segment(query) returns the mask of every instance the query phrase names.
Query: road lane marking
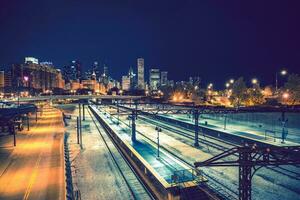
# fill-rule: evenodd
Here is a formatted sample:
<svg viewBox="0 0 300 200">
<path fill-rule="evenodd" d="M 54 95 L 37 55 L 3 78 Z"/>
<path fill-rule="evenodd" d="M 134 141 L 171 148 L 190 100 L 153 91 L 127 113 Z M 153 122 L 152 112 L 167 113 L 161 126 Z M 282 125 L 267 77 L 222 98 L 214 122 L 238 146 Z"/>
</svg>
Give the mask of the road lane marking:
<svg viewBox="0 0 300 200">
<path fill-rule="evenodd" d="M 31 175 L 30 179 L 29 184 L 24 195 L 23 200 L 27 200 L 28 199 L 33 185 L 36 179 L 38 172 L 39 165 L 42 157 L 42 151 L 39 155 L 38 159 L 35 164 L 33 172 Z M 49 128 L 53 127 L 54 120 L 52 117 L 51 120 L 49 124 Z"/>
<path fill-rule="evenodd" d="M 30 178 L 29 184 L 26 190 L 25 194 L 23 198 L 23 200 L 27 200 L 31 191 L 31 189 L 35 181 L 38 171 L 39 164 L 42 156 L 40 155 L 42 154 L 40 154 L 37 161 L 36 161 L 35 165 L 34 170 Z"/>
</svg>

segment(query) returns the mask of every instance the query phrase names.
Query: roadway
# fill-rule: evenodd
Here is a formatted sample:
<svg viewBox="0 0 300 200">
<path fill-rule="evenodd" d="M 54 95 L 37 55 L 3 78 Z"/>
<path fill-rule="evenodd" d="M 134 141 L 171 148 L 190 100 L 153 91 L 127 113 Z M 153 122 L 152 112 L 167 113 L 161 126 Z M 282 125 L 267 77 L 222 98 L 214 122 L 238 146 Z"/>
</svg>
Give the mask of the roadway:
<svg viewBox="0 0 300 200">
<path fill-rule="evenodd" d="M 64 129 L 61 112 L 56 109 L 49 107 L 44 107 L 42 116 L 39 116 L 38 122 L 32 127 L 30 131 L 23 131 L 17 134 L 17 147 L 14 148 L 10 146 L 11 141 L 9 141 L 0 148 L 0 154 L 6 151 L 11 151 L 7 157 L 0 157 L 0 165 L 5 165 L 0 167 L 1 171 L 0 172 L 0 199 L 24 199 L 65 199 L 64 157 L 63 154 L 63 139 Z"/>
</svg>

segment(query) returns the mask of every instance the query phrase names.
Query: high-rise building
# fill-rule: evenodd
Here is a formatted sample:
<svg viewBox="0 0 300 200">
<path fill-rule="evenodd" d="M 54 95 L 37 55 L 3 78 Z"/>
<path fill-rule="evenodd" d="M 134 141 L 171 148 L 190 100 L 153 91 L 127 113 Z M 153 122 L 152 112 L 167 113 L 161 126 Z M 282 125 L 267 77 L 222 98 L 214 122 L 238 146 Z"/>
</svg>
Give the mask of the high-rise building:
<svg viewBox="0 0 300 200">
<path fill-rule="evenodd" d="M 144 59 L 142 58 L 138 58 L 137 61 L 137 66 L 138 82 L 137 80 L 138 85 L 138 89 L 142 89 L 141 90 L 145 89 L 144 73 Z"/>
<path fill-rule="evenodd" d="M 160 70 L 158 69 L 150 69 L 149 76 L 150 91 L 151 90 L 158 90 L 158 88 L 160 85 Z"/>
<path fill-rule="evenodd" d="M 108 68 L 106 64 L 104 64 L 103 67 L 103 75 L 108 77 Z"/>
<path fill-rule="evenodd" d="M 137 87 L 136 82 L 136 74 L 134 72 L 132 67 L 130 67 L 128 74 L 129 79 L 130 77 L 130 88 L 131 90 L 136 89 L 136 85 Z"/>
<path fill-rule="evenodd" d="M 66 88 L 65 87 L 65 82 L 62 76 L 61 70 L 59 69 L 57 69 L 57 73 L 58 72 L 56 76 L 56 87 L 62 89 Z"/>
<path fill-rule="evenodd" d="M 98 81 L 101 76 L 101 71 L 100 66 L 98 61 L 94 61 L 93 66 L 93 71 L 94 71 L 96 75 L 96 78 Z"/>
<path fill-rule="evenodd" d="M 130 77 L 128 76 L 122 76 L 122 90 L 128 91 L 128 89 L 129 91 L 131 86 L 130 85 Z"/>
<path fill-rule="evenodd" d="M 0 71 L 0 92 L 4 92 L 5 82 L 5 72 L 4 71 Z"/>
<path fill-rule="evenodd" d="M 41 90 L 43 91 L 50 90 L 56 87 L 57 83 L 56 84 L 56 79 L 58 72 L 50 62 L 46 62 L 38 64 L 35 63 L 37 62 L 32 62 L 27 59 L 24 64 L 13 64 L 11 70 L 11 79 L 12 87 L 16 88 L 19 87 L 23 87 Z"/>
<path fill-rule="evenodd" d="M 161 86 L 164 86 L 168 84 L 168 72 L 166 71 L 162 71 L 161 74 L 161 84 L 160 82 Z"/>
<path fill-rule="evenodd" d="M 193 77 L 189 77 L 189 84 L 191 85 L 195 84 L 194 83 Z"/>
<path fill-rule="evenodd" d="M 8 87 L 8 88 L 12 86 L 12 80 L 11 71 L 9 70 L 7 71 L 5 71 L 4 78 L 4 87 Z"/>
<path fill-rule="evenodd" d="M 99 79 L 99 82 L 105 85 L 107 85 L 109 81 L 108 70 L 107 64 L 106 66 L 104 63 L 103 68 L 103 73 Z"/>
<path fill-rule="evenodd" d="M 69 83 L 71 81 L 81 81 L 82 77 L 81 68 L 81 63 L 79 61 L 75 60 L 74 60 L 68 65 L 63 67 L 63 71 L 62 74 L 65 81 Z"/>
</svg>

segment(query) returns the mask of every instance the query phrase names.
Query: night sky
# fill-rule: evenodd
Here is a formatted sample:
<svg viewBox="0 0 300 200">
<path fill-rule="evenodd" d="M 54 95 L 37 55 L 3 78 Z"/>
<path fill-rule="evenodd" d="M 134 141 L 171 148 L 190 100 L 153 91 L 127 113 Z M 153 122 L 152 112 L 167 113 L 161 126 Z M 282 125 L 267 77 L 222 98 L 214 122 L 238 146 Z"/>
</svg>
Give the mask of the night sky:
<svg viewBox="0 0 300 200">
<path fill-rule="evenodd" d="M 169 71 L 169 79 L 186 80 L 190 76 L 200 75 L 204 84 L 212 82 L 221 87 L 227 79 L 242 76 L 249 82 L 251 78 L 255 77 L 265 84 L 274 83 L 275 73 L 285 66 L 289 72 L 300 73 L 300 1 L 274 0 L 266 1 L 260 0 L 254 1 L 178 0 L 161 1 L 145 0 L 122 0 L 118 1 L 110 0 L 35 0 L 0 0 L 0 66 L 7 68 L 10 64 L 23 62 L 24 56 L 33 56 L 42 61 L 51 61 L 59 68 L 76 58 L 81 61 L 85 69 L 89 68 L 95 60 L 108 63 L 111 76 L 120 80 L 121 75 L 127 73 L 130 65 L 136 67 L 136 59 L 144 56 L 146 71 L 153 67 Z"/>
</svg>

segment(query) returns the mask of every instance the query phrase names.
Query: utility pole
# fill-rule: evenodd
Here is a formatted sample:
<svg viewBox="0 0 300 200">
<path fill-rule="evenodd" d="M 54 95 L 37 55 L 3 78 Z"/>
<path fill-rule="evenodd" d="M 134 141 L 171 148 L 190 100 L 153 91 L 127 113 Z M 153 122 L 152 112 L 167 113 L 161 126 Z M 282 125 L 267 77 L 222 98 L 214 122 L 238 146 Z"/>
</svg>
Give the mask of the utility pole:
<svg viewBox="0 0 300 200">
<path fill-rule="evenodd" d="M 83 144 L 82 139 L 82 133 L 81 118 L 81 105 L 79 102 L 79 129 L 80 141 L 80 145 L 82 149 L 82 142 Z"/>
<path fill-rule="evenodd" d="M 278 87 L 278 74 L 276 71 L 275 82 L 275 92 L 277 95 Z"/>
<path fill-rule="evenodd" d="M 117 118 L 118 119 L 117 123 L 119 126 L 119 120 L 120 122 L 119 115 L 119 108 L 118 99 L 117 101 L 117 115 L 118 113 Z"/>
<path fill-rule="evenodd" d="M 85 104 L 83 102 L 82 106 L 83 108 L 83 121 L 85 121 Z"/>
<path fill-rule="evenodd" d="M 224 130 L 226 130 L 227 122 L 227 114 L 224 114 Z"/>
<path fill-rule="evenodd" d="M 80 144 L 79 137 L 80 133 L 79 126 L 79 117 L 77 116 L 76 120 L 77 118 L 77 144 Z"/>
<path fill-rule="evenodd" d="M 285 111 L 283 111 L 281 115 L 281 118 L 279 120 L 281 121 L 282 127 L 282 138 L 281 136 L 282 140 L 281 143 L 285 143 L 286 133 L 286 129 L 285 129 L 287 121 L 288 123 L 288 119 L 286 119 L 285 115 Z"/>
<path fill-rule="evenodd" d="M 26 119 L 27 117 L 27 131 L 31 130 L 30 129 L 30 125 L 29 116 L 28 113 Z"/>
<path fill-rule="evenodd" d="M 36 121 L 37 123 L 38 117 L 38 108 L 36 108 L 36 116 L 35 114 Z"/>
<path fill-rule="evenodd" d="M 16 146 L 16 135 L 14 123 L 13 123 L 11 127 L 12 127 L 13 136 L 14 142 L 14 146 Z"/>
<path fill-rule="evenodd" d="M 132 142 L 136 142 L 136 131 L 135 116 L 136 114 L 134 110 L 132 110 L 131 121 L 132 119 L 132 125 L 131 123 L 132 129 L 132 135 L 131 136 Z"/>
<path fill-rule="evenodd" d="M 17 80 L 18 94 L 18 108 L 20 105 L 20 80 L 19 76 Z"/>
<path fill-rule="evenodd" d="M 199 113 L 198 109 L 194 109 L 194 113 L 195 125 L 195 136 L 194 141 L 195 139 L 194 144 L 194 146 L 197 147 L 199 146 L 199 140 L 198 142 L 199 132 Z"/>
<path fill-rule="evenodd" d="M 161 157 L 160 156 L 160 146 L 159 133 L 163 130 L 161 128 L 157 127 L 155 129 L 157 132 L 157 158 Z"/>
</svg>

